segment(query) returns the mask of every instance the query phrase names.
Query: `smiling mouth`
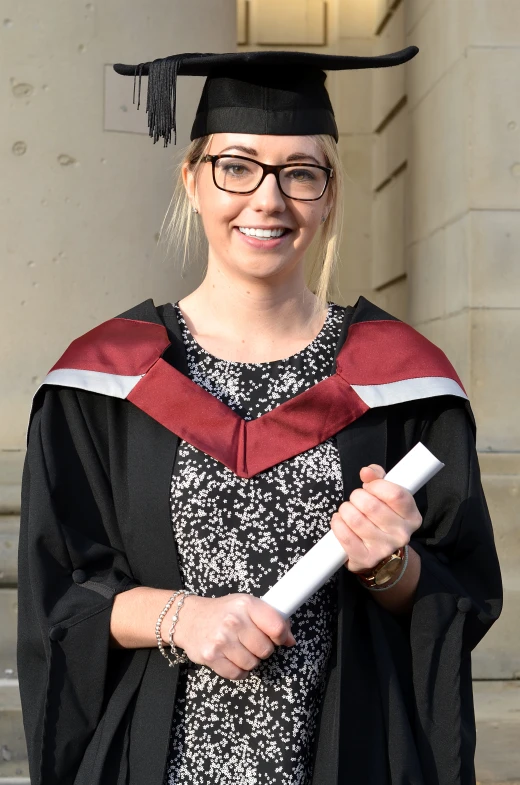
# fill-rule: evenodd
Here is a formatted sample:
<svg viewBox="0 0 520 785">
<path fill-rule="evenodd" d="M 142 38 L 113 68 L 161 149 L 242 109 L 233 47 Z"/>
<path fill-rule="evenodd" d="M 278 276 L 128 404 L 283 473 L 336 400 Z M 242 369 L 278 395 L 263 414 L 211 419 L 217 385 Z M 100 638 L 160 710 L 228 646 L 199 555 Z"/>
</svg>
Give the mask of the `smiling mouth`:
<svg viewBox="0 0 520 785">
<path fill-rule="evenodd" d="M 246 236 L 261 240 L 267 240 L 278 239 L 292 231 L 287 228 L 283 227 L 272 230 L 266 229 L 254 229 L 243 227 L 236 227 L 240 233 Z"/>
</svg>

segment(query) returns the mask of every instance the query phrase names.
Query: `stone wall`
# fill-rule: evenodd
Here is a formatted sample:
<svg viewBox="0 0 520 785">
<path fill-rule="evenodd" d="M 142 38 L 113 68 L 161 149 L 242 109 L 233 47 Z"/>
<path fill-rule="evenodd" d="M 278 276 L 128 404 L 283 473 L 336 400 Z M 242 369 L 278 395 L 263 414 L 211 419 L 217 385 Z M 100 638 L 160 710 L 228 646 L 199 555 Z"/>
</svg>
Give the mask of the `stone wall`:
<svg viewBox="0 0 520 785">
<path fill-rule="evenodd" d="M 520 676 L 520 585 L 516 574 L 520 552 L 516 520 L 520 479 L 520 419 L 515 415 L 520 384 L 518 337 L 520 326 L 520 267 L 517 262 L 520 230 L 520 4 L 514 0 L 404 0 L 403 17 L 407 43 L 418 45 L 421 51 L 407 71 L 408 157 L 406 200 L 405 254 L 408 285 L 408 321 L 445 351 L 459 373 L 471 401 L 477 424 L 477 450 L 503 570 L 506 598 L 503 616 L 481 643 L 473 656 L 475 678 L 511 678 Z"/>
<path fill-rule="evenodd" d="M 143 62 L 178 51 L 233 51 L 236 46 L 236 0 L 159 0 L 150 4 L 129 0 L 68 3 L 9 0 L 3 4 L 0 40 L 3 68 L 3 121 L 0 125 L 0 166 L 4 183 L 0 213 L 0 229 L 5 249 L 0 270 L 0 353 L 3 361 L 0 382 L 0 449 L 22 449 L 30 398 L 43 377 L 73 338 L 150 296 L 157 302 L 182 297 L 196 285 L 200 271 L 193 268 L 183 280 L 175 251 L 167 257 L 165 243 L 157 244 L 161 225 L 171 199 L 177 152 L 187 143 L 203 82 L 202 77 L 183 77 L 178 80 L 178 144 L 164 149 L 161 139 L 156 145 L 147 135 L 146 102 L 138 112 L 132 104 L 133 78 L 115 75 L 110 64 Z"/>
<path fill-rule="evenodd" d="M 3 361 L 0 379 L 0 782 L 29 783 L 15 662 L 17 555 L 21 470 L 31 397 L 46 373 L 74 337 L 150 296 L 158 303 L 179 298 L 196 287 L 200 271 L 195 264 L 183 279 L 175 250 L 167 257 L 165 243 L 157 241 L 172 194 L 176 152 L 186 144 L 204 79 L 191 77 L 179 78 L 177 120 L 178 146 L 164 149 L 162 140 L 155 145 L 148 135 L 145 106 L 138 111 L 132 104 L 133 79 L 113 74 L 113 62 L 139 63 L 178 51 L 233 51 L 236 46 L 236 0 L 156 0 L 152 3 L 123 0 L 70 3 L 7 0 L 3 5 L 0 35 L 4 123 L 0 123 L 0 165 L 3 181 L 0 227 L 5 249 L 0 266 L 0 353 Z"/>
</svg>

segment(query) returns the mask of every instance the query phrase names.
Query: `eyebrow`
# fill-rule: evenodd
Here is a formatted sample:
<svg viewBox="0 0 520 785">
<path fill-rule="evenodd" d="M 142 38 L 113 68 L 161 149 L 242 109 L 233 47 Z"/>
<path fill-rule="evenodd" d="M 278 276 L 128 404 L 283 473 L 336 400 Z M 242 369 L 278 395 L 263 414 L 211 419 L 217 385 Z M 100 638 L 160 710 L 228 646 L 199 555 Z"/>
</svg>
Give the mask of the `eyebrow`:
<svg viewBox="0 0 520 785">
<path fill-rule="evenodd" d="M 306 160 L 310 159 L 320 166 L 324 165 L 311 154 L 301 152 L 297 152 L 287 156 L 287 162 Z M 253 148 L 240 145 L 233 145 L 223 149 L 219 154 L 222 154 L 230 150 L 238 150 L 249 155 L 257 156 L 258 152 Z"/>
</svg>

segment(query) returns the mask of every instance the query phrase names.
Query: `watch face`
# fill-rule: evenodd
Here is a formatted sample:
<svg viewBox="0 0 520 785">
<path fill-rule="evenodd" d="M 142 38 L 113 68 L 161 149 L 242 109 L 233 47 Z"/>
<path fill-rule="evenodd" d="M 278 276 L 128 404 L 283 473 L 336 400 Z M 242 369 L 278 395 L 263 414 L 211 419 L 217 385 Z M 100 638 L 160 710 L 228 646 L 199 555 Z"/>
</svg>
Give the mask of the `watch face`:
<svg viewBox="0 0 520 785">
<path fill-rule="evenodd" d="M 379 570 L 375 578 L 376 585 L 381 585 L 386 583 L 390 580 L 401 570 L 403 559 L 396 556 Z"/>
</svg>

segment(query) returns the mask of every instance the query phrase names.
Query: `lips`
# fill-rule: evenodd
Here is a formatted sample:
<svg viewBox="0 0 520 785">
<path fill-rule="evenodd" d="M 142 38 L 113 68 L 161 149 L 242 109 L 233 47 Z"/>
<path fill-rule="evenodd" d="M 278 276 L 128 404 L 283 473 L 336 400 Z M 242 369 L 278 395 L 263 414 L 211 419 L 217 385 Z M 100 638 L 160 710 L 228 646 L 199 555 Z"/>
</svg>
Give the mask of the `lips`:
<svg viewBox="0 0 520 785">
<path fill-rule="evenodd" d="M 284 242 L 287 237 L 291 234 L 291 231 L 284 227 L 285 230 L 283 234 L 279 236 L 269 237 L 258 237 L 254 235 L 248 235 L 240 231 L 240 227 L 236 226 L 233 228 L 240 238 L 242 242 L 246 243 L 251 246 L 257 248 L 267 248 L 265 249 L 273 248 Z"/>
<path fill-rule="evenodd" d="M 243 234 L 245 234 L 248 236 L 254 236 L 262 238 L 262 236 L 266 237 L 271 235 L 264 235 L 261 233 L 266 232 L 270 233 L 272 232 L 276 232 L 276 236 L 281 236 L 291 231 L 289 228 L 283 226 L 269 227 L 253 227 L 237 226 L 238 230 Z"/>
</svg>

